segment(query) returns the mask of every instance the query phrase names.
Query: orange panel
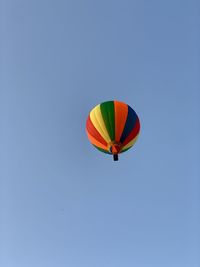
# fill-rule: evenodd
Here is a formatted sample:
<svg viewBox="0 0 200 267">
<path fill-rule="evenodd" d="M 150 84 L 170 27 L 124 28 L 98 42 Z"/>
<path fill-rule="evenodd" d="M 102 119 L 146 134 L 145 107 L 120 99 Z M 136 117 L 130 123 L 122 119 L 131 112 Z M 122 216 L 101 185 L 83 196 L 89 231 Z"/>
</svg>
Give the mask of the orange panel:
<svg viewBox="0 0 200 267">
<path fill-rule="evenodd" d="M 115 141 L 118 142 L 119 142 L 125 125 L 128 113 L 128 106 L 124 103 L 116 101 L 114 101 L 115 111 Z"/>
<path fill-rule="evenodd" d="M 91 135 L 87 132 L 88 138 L 92 144 L 107 151 L 108 151 L 108 150 L 107 146 L 106 146 L 99 142 Z"/>
</svg>

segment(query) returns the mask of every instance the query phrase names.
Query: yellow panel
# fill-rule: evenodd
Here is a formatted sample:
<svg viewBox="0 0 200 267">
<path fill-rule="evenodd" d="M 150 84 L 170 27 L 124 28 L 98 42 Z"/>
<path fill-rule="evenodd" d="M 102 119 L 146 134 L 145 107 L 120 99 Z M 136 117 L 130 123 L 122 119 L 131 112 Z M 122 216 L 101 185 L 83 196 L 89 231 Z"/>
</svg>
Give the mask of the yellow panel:
<svg viewBox="0 0 200 267">
<path fill-rule="evenodd" d="M 104 121 L 102 117 L 101 111 L 100 109 L 100 105 L 96 106 L 90 113 L 90 118 L 94 126 L 100 134 L 108 143 L 112 141 L 111 140 L 106 128 Z"/>
<path fill-rule="evenodd" d="M 123 147 L 122 151 L 127 149 L 134 145 L 138 138 L 139 134 L 125 146 Z"/>
</svg>

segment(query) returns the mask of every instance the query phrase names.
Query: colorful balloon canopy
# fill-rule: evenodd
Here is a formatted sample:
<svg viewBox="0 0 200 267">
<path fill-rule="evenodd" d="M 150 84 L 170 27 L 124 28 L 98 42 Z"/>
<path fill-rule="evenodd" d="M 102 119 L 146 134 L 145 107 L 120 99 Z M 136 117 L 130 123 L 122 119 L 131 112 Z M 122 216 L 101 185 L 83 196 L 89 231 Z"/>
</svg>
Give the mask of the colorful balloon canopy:
<svg viewBox="0 0 200 267">
<path fill-rule="evenodd" d="M 122 102 L 117 101 L 112 101 L 104 102 L 94 107 L 90 112 L 87 119 L 86 126 L 86 130 L 88 137 L 90 141 L 96 148 L 102 152 L 113 155 L 114 160 L 118 160 L 118 154 L 126 151 L 132 147 L 136 141 L 138 137 L 140 129 L 140 124 L 139 119 L 135 111 L 128 105 Z"/>
</svg>

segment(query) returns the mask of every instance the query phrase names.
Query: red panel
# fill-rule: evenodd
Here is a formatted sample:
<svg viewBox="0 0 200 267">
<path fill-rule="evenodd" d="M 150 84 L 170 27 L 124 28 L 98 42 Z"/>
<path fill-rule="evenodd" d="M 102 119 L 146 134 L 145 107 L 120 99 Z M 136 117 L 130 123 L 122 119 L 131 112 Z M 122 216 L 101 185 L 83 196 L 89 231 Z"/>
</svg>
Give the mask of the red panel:
<svg viewBox="0 0 200 267">
<path fill-rule="evenodd" d="M 100 134 L 97 130 L 92 123 L 92 120 L 91 122 L 90 116 L 88 116 L 86 124 L 86 129 L 89 134 L 95 139 L 99 142 L 103 144 L 105 146 L 107 146 L 107 143 Z"/>
</svg>

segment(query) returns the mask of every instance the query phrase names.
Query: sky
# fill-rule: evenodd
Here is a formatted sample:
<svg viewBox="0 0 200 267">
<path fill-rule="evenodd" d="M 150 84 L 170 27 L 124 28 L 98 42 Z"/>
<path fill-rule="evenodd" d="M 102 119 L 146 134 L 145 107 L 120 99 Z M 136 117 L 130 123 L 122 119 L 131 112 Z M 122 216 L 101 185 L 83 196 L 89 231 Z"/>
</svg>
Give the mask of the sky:
<svg viewBox="0 0 200 267">
<path fill-rule="evenodd" d="M 166 1 L 152 0 L 103 0 L 99 1 L 85 0 L 1 0 L 0 114 L 0 266 L 5 267 L 195 267 L 200 267 L 200 199 L 199 194 L 200 160 L 199 86 L 200 54 L 199 15 L 200 5 L 198 0 L 170 0 Z M 132 149 L 121 155 L 118 162 L 114 162 L 111 157 L 98 151 L 89 143 L 85 131 L 85 123 L 89 112 L 96 104 L 113 99 L 124 101 L 134 109 L 140 118 L 141 130 L 140 137 Z"/>
</svg>

